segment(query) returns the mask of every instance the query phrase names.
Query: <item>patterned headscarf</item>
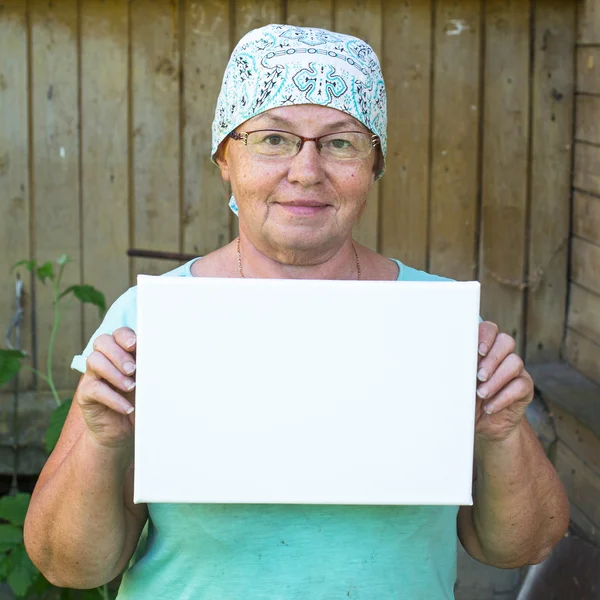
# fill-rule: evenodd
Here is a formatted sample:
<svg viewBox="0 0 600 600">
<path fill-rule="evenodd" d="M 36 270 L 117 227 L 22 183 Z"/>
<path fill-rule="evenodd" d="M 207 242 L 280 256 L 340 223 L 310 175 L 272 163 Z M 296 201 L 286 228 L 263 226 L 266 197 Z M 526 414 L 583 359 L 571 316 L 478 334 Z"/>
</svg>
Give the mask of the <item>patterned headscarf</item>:
<svg viewBox="0 0 600 600">
<path fill-rule="evenodd" d="M 249 32 L 239 41 L 228 62 L 218 100 L 212 130 L 212 159 L 214 163 L 219 145 L 234 129 L 249 119 L 265 111 L 278 107 L 299 104 L 317 104 L 337 109 L 355 118 L 380 138 L 383 161 L 376 175 L 377 180 L 384 173 L 387 141 L 386 128 L 387 122 L 385 85 L 377 55 L 367 43 L 355 37 L 321 29 L 272 24 Z M 232 196 L 230 206 L 237 215 L 237 204 Z"/>
</svg>

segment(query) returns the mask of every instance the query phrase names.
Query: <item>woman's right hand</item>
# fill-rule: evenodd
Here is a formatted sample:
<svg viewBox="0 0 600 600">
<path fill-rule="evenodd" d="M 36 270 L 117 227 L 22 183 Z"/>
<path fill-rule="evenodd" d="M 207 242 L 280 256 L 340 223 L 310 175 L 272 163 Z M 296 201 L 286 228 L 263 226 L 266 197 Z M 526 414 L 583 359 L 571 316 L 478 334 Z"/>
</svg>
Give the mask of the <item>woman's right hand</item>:
<svg viewBox="0 0 600 600">
<path fill-rule="evenodd" d="M 117 448 L 121 447 L 132 448 L 134 423 L 133 413 L 135 402 L 135 368 L 136 336 L 134 331 L 126 326 L 114 331 L 113 335 L 104 334 L 97 337 L 93 343 L 94 350 L 89 356 L 86 363 L 86 372 L 78 388 L 75 399 L 80 405 L 90 435 L 102 446 Z"/>
</svg>

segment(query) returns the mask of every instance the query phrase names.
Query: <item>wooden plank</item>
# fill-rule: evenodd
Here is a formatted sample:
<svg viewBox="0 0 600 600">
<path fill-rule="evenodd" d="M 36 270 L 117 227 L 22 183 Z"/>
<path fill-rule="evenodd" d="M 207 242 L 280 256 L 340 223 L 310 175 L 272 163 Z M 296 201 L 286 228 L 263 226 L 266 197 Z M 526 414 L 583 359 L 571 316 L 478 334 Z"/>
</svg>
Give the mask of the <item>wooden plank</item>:
<svg viewBox="0 0 600 600">
<path fill-rule="evenodd" d="M 570 504 L 570 516 L 571 522 L 575 524 L 581 531 L 584 537 L 585 537 L 594 543 L 598 547 L 600 547 L 600 528 L 595 524 L 585 515 L 581 512 L 577 506 Z"/>
<path fill-rule="evenodd" d="M 552 406 L 551 408 L 557 435 L 560 441 L 566 445 L 588 466 L 600 475 L 600 439 L 587 427 L 573 416 L 563 409 L 557 406 Z"/>
<path fill-rule="evenodd" d="M 408 0 L 404 2 L 386 0 L 384 6 L 382 66 L 387 88 L 388 116 L 388 141 L 387 170 L 381 182 L 382 191 L 380 245 L 381 252 L 387 256 L 400 259 L 408 265 L 421 269 L 426 269 L 427 253 L 429 168 L 430 90 L 432 19 L 431 0 Z"/>
<path fill-rule="evenodd" d="M 183 15 L 185 44 L 183 58 L 183 108 L 185 117 L 183 133 L 184 161 L 183 177 L 184 193 L 184 207 L 182 227 L 183 252 L 204 255 L 224 245 L 230 239 L 230 212 L 219 170 L 211 161 L 211 127 L 223 75 L 229 56 L 229 45 L 223 41 L 229 36 L 229 4 L 225 2 L 186 2 Z"/>
<path fill-rule="evenodd" d="M 233 45 L 231 50 L 248 31 L 273 23 L 282 23 L 284 20 L 284 14 L 282 0 L 267 0 L 257 3 L 253 0 L 236 0 L 235 5 Z M 232 212 L 230 215 L 230 238 L 236 238 L 239 232 L 237 217 Z"/>
<path fill-rule="evenodd" d="M 77 0 L 51 3 L 41 0 L 33 0 L 30 4 L 31 31 L 33 151 L 33 184 L 35 257 L 41 261 L 55 261 L 63 252 L 74 259 L 65 271 L 64 285 L 80 284 L 81 252 L 80 243 L 79 144 L 78 125 Z M 79 302 L 64 303 L 62 321 L 54 352 L 54 376 L 57 387 L 71 388 L 78 376 L 69 368 L 73 354 L 81 351 L 83 340 L 81 323 L 82 312 Z M 45 370 L 48 345 L 52 327 L 53 306 L 49 286 L 37 286 L 36 298 L 38 359 L 40 367 Z"/>
<path fill-rule="evenodd" d="M 573 181 L 574 187 L 580 190 L 589 192 L 600 196 L 600 147 L 590 145 L 583 143 L 575 143 L 574 158 L 574 177 Z"/>
<path fill-rule="evenodd" d="M 152 2 L 134 0 L 131 4 L 132 99 L 133 121 L 133 243 L 137 248 L 175 252 L 180 250 L 180 87 L 180 40 L 178 5 L 177 0 L 156 0 Z M 157 274 L 169 270 L 172 266 L 161 261 L 149 259 L 134 259 L 132 265 L 133 277 L 140 273 Z"/>
<path fill-rule="evenodd" d="M 600 246 L 600 197 L 576 191 L 573 194 L 573 221 L 572 228 L 575 235 Z"/>
<path fill-rule="evenodd" d="M 528 176 L 529 104 L 530 19 L 529 4 L 514 0 L 491 0 L 486 3 L 485 81 L 482 204 L 482 229 L 480 259 L 480 279 L 483 285 L 482 310 L 484 317 L 497 323 L 501 330 L 513 336 L 517 342 L 517 351 L 523 351 L 522 319 L 524 304 L 523 284 L 525 267 Z"/>
<path fill-rule="evenodd" d="M 600 476 L 585 463 L 563 443 L 560 440 L 557 444 L 554 465 L 558 474 L 566 489 L 570 501 L 598 527 L 600 526 L 600 503 L 596 502 L 600 494 Z"/>
<path fill-rule="evenodd" d="M 589 94 L 600 94 L 600 47 L 590 47 L 582 46 L 577 48 L 576 52 L 577 58 L 576 68 L 577 72 L 577 80 L 576 91 Z"/>
<path fill-rule="evenodd" d="M 600 246 L 577 238 L 573 238 L 571 252 L 571 280 L 593 292 L 600 294 Z"/>
<path fill-rule="evenodd" d="M 600 345 L 600 295 L 591 292 L 573 283 L 570 287 L 570 302 L 568 318 L 568 326 L 589 339 Z"/>
<path fill-rule="evenodd" d="M 93 285 L 103 291 L 109 304 L 127 289 L 129 281 L 129 260 L 126 254 L 129 245 L 128 110 L 128 6 L 119 0 L 87 0 L 81 6 L 81 88 L 82 110 L 81 119 L 82 141 L 82 212 L 83 277 L 85 282 Z M 84 309 L 84 338 L 89 338 L 98 326 L 98 310 L 87 305 Z"/>
<path fill-rule="evenodd" d="M 431 170 L 429 270 L 456 279 L 471 280 L 476 277 L 477 265 L 476 252 L 478 225 L 478 185 L 480 70 L 481 4 L 480 0 L 470 0 L 458 3 L 453 0 L 441 0 L 435 3 L 435 46 L 433 96 L 433 116 Z"/>
<path fill-rule="evenodd" d="M 597 0 L 578 0 L 578 27 L 577 44 L 600 44 L 600 6 Z"/>
<path fill-rule="evenodd" d="M 529 286 L 527 290 L 526 350 L 525 355 L 528 362 L 558 360 L 564 333 L 567 293 L 568 250 L 571 188 L 573 92 L 574 73 L 573 64 L 575 25 L 575 5 L 558 0 L 537 0 L 535 12 L 534 66 L 532 76 L 532 137 L 529 234 Z"/>
<path fill-rule="evenodd" d="M 567 361 L 585 376 L 596 382 L 600 383 L 600 346 L 570 328 L 567 332 L 565 348 L 565 353 Z M 594 406 L 597 412 L 599 400 Z"/>
<path fill-rule="evenodd" d="M 600 96 L 596 96 L 578 95 L 576 99 L 576 117 L 575 136 L 576 140 L 590 143 L 600 145 Z"/>
<path fill-rule="evenodd" d="M 314 27 L 332 30 L 333 4 L 332 0 L 287 0 L 287 23 L 298 26 L 305 27 Z"/>
<path fill-rule="evenodd" d="M 19 260 L 30 258 L 30 237 L 29 232 L 30 210 L 28 121 L 27 28 L 25 6 L 20 0 L 4 1 L 0 9 L 0 133 L 0 224 L 0 345 L 4 348 L 4 335 L 16 308 L 16 275 L 10 272 L 11 266 Z M 27 296 L 26 314 L 21 326 L 21 347 L 31 351 L 31 291 L 30 278 L 25 269 L 19 269 Z M 23 372 L 19 381 L 21 390 L 30 384 L 31 377 Z"/>
<path fill-rule="evenodd" d="M 552 407 L 558 406 L 575 417 L 579 421 L 585 424 L 596 436 L 600 438 L 600 414 L 597 410 L 597 406 L 600 401 L 600 386 L 584 376 L 574 368 L 564 362 L 527 365 L 527 369 L 533 378 L 535 385 L 536 392 L 541 395 L 545 404 Z"/>
<path fill-rule="evenodd" d="M 377 56 L 381 58 L 382 40 L 382 7 L 381 0 L 336 0 L 334 8 L 334 27 L 336 31 L 358 37 L 371 45 Z M 380 212 L 379 203 L 380 183 L 376 182 L 368 195 L 366 208 L 360 219 L 354 228 L 354 237 L 356 241 L 376 251 L 378 250 L 379 226 L 379 216 Z"/>
</svg>

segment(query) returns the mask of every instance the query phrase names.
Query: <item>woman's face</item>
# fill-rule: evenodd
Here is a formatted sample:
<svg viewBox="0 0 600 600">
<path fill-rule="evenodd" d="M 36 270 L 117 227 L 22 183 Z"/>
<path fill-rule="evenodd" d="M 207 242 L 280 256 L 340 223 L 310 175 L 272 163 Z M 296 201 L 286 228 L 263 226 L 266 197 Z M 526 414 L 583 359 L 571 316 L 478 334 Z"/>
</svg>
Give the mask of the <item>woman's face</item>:
<svg viewBox="0 0 600 600">
<path fill-rule="evenodd" d="M 335 252 L 349 239 L 354 224 L 364 209 L 368 193 L 374 181 L 374 163 L 378 155 L 374 150 L 366 159 L 338 161 L 320 156 L 315 142 L 306 142 L 296 156 L 288 158 L 270 158 L 252 154 L 242 142 L 230 139 L 224 156 L 218 160 L 223 178 L 230 183 L 239 208 L 240 231 L 263 253 L 286 264 L 315 264 Z M 249 120 L 235 130 L 239 132 L 263 129 L 276 129 L 288 131 L 309 138 L 348 130 L 370 133 L 358 120 L 337 110 L 317 105 L 297 105 L 269 110 Z"/>
</svg>

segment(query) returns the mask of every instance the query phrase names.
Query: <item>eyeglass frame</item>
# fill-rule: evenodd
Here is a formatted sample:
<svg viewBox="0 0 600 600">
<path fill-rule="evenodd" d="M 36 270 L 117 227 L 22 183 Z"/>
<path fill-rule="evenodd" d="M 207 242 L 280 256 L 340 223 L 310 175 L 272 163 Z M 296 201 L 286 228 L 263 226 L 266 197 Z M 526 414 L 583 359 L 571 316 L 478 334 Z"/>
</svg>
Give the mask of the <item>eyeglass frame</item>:
<svg viewBox="0 0 600 600">
<path fill-rule="evenodd" d="M 230 132 L 227 136 L 237 141 L 242 141 L 246 147 L 247 145 L 248 136 L 253 133 L 262 132 L 266 132 L 285 133 L 290 134 L 300 139 L 300 144 L 297 153 L 285 158 L 291 158 L 298 155 L 307 141 L 314 141 L 317 149 L 320 154 L 319 140 L 325 137 L 338 134 L 347 133 L 357 133 L 363 135 L 371 135 L 371 149 L 366 156 L 356 159 L 336 159 L 339 160 L 361 160 L 370 156 L 373 149 L 380 144 L 379 136 L 362 131 L 354 131 L 356 130 L 334 132 L 311 138 L 305 137 L 289 131 L 274 129 L 261 129 L 245 132 Z"/>
</svg>

